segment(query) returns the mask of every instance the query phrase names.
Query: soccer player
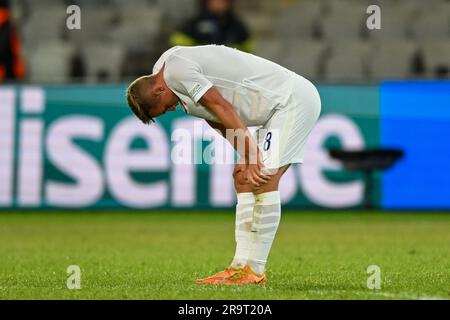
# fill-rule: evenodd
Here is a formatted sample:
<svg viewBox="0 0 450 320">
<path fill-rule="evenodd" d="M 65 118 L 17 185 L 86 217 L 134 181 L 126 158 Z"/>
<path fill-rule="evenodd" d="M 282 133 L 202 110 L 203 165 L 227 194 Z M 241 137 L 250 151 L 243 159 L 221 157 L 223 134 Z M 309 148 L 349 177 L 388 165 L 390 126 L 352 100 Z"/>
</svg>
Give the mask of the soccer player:
<svg viewBox="0 0 450 320">
<path fill-rule="evenodd" d="M 234 258 L 229 267 L 215 275 L 195 281 L 199 283 L 222 284 L 257 284 L 266 282 L 265 266 L 279 223 L 281 214 L 280 195 L 278 189 L 280 179 L 291 163 L 302 163 L 305 143 L 320 114 L 321 104 L 319 95 L 314 85 L 303 77 L 275 63 L 257 56 L 224 46 L 207 45 L 191 47 L 176 46 L 163 53 L 154 66 L 152 74 L 143 76 L 132 82 L 127 90 L 128 104 L 136 116 L 145 124 L 153 122 L 155 118 L 175 109 L 179 103 L 186 113 L 206 120 L 210 126 L 219 131 L 233 146 L 240 157 L 233 173 L 235 188 L 237 195 L 235 230 L 236 249 Z M 248 126 L 259 126 L 253 137 L 248 130 Z"/>
</svg>

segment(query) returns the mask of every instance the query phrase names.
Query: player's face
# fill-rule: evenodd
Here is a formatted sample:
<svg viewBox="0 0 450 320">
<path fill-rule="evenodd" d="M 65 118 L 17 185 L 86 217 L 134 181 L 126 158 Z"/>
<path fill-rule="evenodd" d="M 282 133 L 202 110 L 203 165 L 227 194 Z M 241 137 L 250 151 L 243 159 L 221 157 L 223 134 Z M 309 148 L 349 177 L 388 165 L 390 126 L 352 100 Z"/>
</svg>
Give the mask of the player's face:
<svg viewBox="0 0 450 320">
<path fill-rule="evenodd" d="M 165 89 L 165 90 L 157 92 L 156 95 L 155 100 L 159 102 L 149 110 L 149 115 L 154 118 L 164 114 L 165 113 L 169 111 L 173 111 L 176 110 L 176 106 L 178 103 L 178 98 L 170 89 L 166 88 Z"/>
<path fill-rule="evenodd" d="M 153 118 L 157 117 L 164 114 L 168 111 L 172 111 L 176 110 L 176 104 L 173 105 L 167 106 L 160 105 L 156 106 L 155 106 L 149 111 L 149 115 Z"/>
<path fill-rule="evenodd" d="M 211 13 L 212 11 L 212 13 L 220 16 L 223 15 L 229 11 L 232 5 L 230 0 L 208 0 L 207 3 L 208 8 Z"/>
<path fill-rule="evenodd" d="M 144 88 L 146 89 L 141 92 L 142 100 L 142 106 L 145 111 L 150 118 L 155 118 L 166 113 L 168 111 L 172 111 L 176 110 L 176 106 L 179 101 L 178 97 L 165 85 L 156 85 L 158 86 Z"/>
</svg>

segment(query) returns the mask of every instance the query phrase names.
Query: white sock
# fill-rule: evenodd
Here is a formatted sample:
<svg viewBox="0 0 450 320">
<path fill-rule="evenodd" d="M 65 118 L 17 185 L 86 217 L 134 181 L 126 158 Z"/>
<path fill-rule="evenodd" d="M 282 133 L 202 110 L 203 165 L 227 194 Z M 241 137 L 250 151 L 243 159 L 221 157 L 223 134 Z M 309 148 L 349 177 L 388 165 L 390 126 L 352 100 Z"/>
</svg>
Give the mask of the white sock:
<svg viewBox="0 0 450 320">
<path fill-rule="evenodd" d="M 231 267 L 236 268 L 242 268 L 247 264 L 251 246 L 251 228 L 252 224 L 254 207 L 255 203 L 255 198 L 254 194 L 250 192 L 244 193 L 237 193 L 236 217 L 235 224 L 235 231 L 236 249 L 234 258 L 231 264 Z"/>
<path fill-rule="evenodd" d="M 258 274 L 263 274 L 267 260 L 276 232 L 278 228 L 281 214 L 281 204 L 279 191 L 273 191 L 255 195 L 254 221 L 252 227 L 252 244 L 248 261 L 249 265 L 254 272 Z"/>
</svg>

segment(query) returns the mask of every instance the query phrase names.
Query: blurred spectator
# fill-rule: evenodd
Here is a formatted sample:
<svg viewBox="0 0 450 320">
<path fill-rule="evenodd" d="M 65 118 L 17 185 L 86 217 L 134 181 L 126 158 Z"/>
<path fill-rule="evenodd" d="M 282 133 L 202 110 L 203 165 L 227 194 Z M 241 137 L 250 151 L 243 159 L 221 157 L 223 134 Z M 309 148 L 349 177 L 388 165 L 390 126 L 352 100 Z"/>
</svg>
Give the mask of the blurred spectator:
<svg viewBox="0 0 450 320">
<path fill-rule="evenodd" d="M 20 44 L 18 35 L 13 24 L 10 9 L 10 5 L 9 0 L 0 0 L 0 82 L 3 82 L 7 80 L 19 80 L 25 78 L 25 66 L 20 53 Z"/>
<path fill-rule="evenodd" d="M 240 50 L 249 52 L 253 51 L 252 44 L 248 29 L 234 11 L 234 0 L 203 0 L 201 3 L 201 12 L 195 17 L 187 21 L 181 29 L 173 33 L 170 37 L 170 44 L 173 46 L 177 45 L 190 46 L 208 44 L 221 44 L 240 49 Z"/>
</svg>

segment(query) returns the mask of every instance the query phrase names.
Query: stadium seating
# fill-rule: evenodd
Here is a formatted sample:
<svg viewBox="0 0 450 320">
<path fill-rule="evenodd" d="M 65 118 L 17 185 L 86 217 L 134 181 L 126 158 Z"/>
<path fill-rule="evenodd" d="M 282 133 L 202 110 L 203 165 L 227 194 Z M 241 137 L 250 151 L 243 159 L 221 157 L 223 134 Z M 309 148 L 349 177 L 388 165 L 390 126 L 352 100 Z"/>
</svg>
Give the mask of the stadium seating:
<svg viewBox="0 0 450 320">
<path fill-rule="evenodd" d="M 198 9 L 198 1 L 194 0 L 185 0 L 181 1 L 177 0 L 157 0 L 157 6 L 163 13 L 164 19 L 168 21 L 171 25 L 173 27 L 181 25 L 181 24 L 196 13 Z"/>
<path fill-rule="evenodd" d="M 362 3 L 352 3 L 344 2 L 338 6 L 335 5 L 334 7 L 324 19 L 321 25 L 321 33 L 326 40 L 331 42 L 352 39 L 357 39 L 361 37 L 363 24 L 367 7 Z"/>
<path fill-rule="evenodd" d="M 381 12 L 381 29 L 377 30 L 365 30 L 368 36 L 374 41 L 389 41 L 397 39 L 404 39 L 411 36 L 411 25 L 416 20 L 417 10 L 415 6 L 408 5 L 408 3 L 395 1 L 394 2 L 384 1 Z"/>
<path fill-rule="evenodd" d="M 421 62 L 425 77 L 443 76 L 449 67 L 450 19 L 450 0 L 379 0 L 375 1 L 365 0 L 247 0 L 236 2 L 237 12 L 247 21 L 256 41 L 256 54 L 280 63 L 314 80 L 339 81 L 362 81 L 417 76 L 421 73 L 413 73 L 417 61 Z M 108 48 L 114 48 L 111 59 L 106 62 L 111 81 L 133 78 L 143 65 L 148 70 L 150 64 L 167 46 L 167 34 L 197 12 L 199 0 L 74 0 L 70 2 L 82 8 L 82 30 L 69 30 L 65 27 L 66 9 L 69 2 L 62 0 L 27 1 L 28 9 L 21 5 L 22 1 L 13 2 L 14 15 L 17 19 L 27 60 L 31 70 L 45 71 L 43 65 L 45 61 L 50 63 L 51 59 L 36 60 L 35 55 L 44 51 L 43 39 L 51 44 L 49 51 L 69 52 L 68 47 L 83 48 L 84 52 L 98 51 L 96 42 L 108 44 Z M 371 3 L 381 6 L 381 30 L 368 30 L 365 23 L 367 16 L 366 9 Z M 88 67 L 87 81 L 96 81 L 95 68 Z M 129 56 L 123 76 L 111 70 L 121 70 L 124 58 Z M 60 65 L 61 70 L 67 55 L 62 55 Z M 84 61 L 86 65 L 91 65 L 95 59 L 89 57 L 89 61 Z"/>
<path fill-rule="evenodd" d="M 50 41 L 37 46 L 35 50 L 29 55 L 28 64 L 30 75 L 30 81 L 38 83 L 64 83 L 70 81 L 70 63 L 75 53 L 75 47 L 70 43 L 59 41 Z"/>
<path fill-rule="evenodd" d="M 111 31 L 111 39 L 121 44 L 126 47 L 134 49 L 135 47 L 152 46 L 154 41 L 159 35 L 162 16 L 161 11 L 148 8 L 134 7 L 122 11 L 120 18 L 120 23 Z"/>
<path fill-rule="evenodd" d="M 318 22 L 324 7 L 320 1 L 304 1 L 286 8 L 277 14 L 273 27 L 275 33 L 279 38 L 288 39 L 294 39 L 311 38 L 318 35 Z"/>
<path fill-rule="evenodd" d="M 34 11 L 30 11 L 30 15 L 25 24 L 23 25 L 22 32 L 23 39 L 27 47 L 33 46 L 39 44 L 44 38 L 47 41 L 53 41 L 60 40 L 63 33 L 66 29 L 65 25 L 66 7 L 57 5 L 59 6 L 43 7 L 36 8 Z"/>
<path fill-rule="evenodd" d="M 115 19 L 117 19 L 118 13 L 112 8 L 105 8 L 101 10 L 83 10 L 81 18 L 81 30 L 66 30 L 66 36 L 72 41 L 78 44 L 81 44 L 94 41 L 101 41 L 106 39 L 110 39 L 113 32 Z"/>
<path fill-rule="evenodd" d="M 125 51 L 122 46 L 114 42 L 104 43 L 106 42 L 95 42 L 90 44 L 83 50 L 83 54 L 87 69 L 87 77 L 88 81 L 97 82 L 116 82 L 120 81 L 121 71 L 122 71 L 121 64 L 123 63 L 125 55 Z"/>
<path fill-rule="evenodd" d="M 369 59 L 370 65 L 369 69 L 371 78 L 375 80 L 390 79 L 409 79 L 412 75 L 412 63 L 414 56 L 417 52 L 417 46 L 413 42 L 405 40 L 394 40 L 390 41 L 385 41 L 377 44 L 374 49 Z"/>
<path fill-rule="evenodd" d="M 437 39 L 439 40 L 429 41 L 423 48 L 424 60 L 425 68 L 427 75 L 432 78 L 446 72 L 449 78 L 450 66 L 450 42 L 441 39 Z"/>
<path fill-rule="evenodd" d="M 261 40 L 256 43 L 255 53 L 260 56 L 267 59 L 271 60 L 275 62 L 279 62 L 281 59 L 282 54 L 283 50 L 283 43 L 280 41 L 276 39 L 263 39 L 265 40 Z"/>
<path fill-rule="evenodd" d="M 368 59 L 371 48 L 371 46 L 366 42 L 355 40 L 357 41 L 350 41 L 335 43 L 330 51 L 331 55 L 325 65 L 324 79 L 330 81 L 361 81 L 368 78 Z"/>
<path fill-rule="evenodd" d="M 310 41 L 295 42 L 284 48 L 282 57 L 280 60 L 281 64 L 294 71 L 308 78 L 313 78 L 311 79 L 319 78 L 322 71 L 321 63 L 326 52 L 327 47 L 324 42 L 309 40 Z"/>
<path fill-rule="evenodd" d="M 419 40 L 427 40 L 435 38 L 439 38 L 445 41 L 445 38 L 450 39 L 450 10 L 445 6 L 440 8 L 435 7 L 431 10 L 423 11 L 419 16 L 417 20 L 412 26 L 412 33 L 415 38 Z"/>
</svg>

